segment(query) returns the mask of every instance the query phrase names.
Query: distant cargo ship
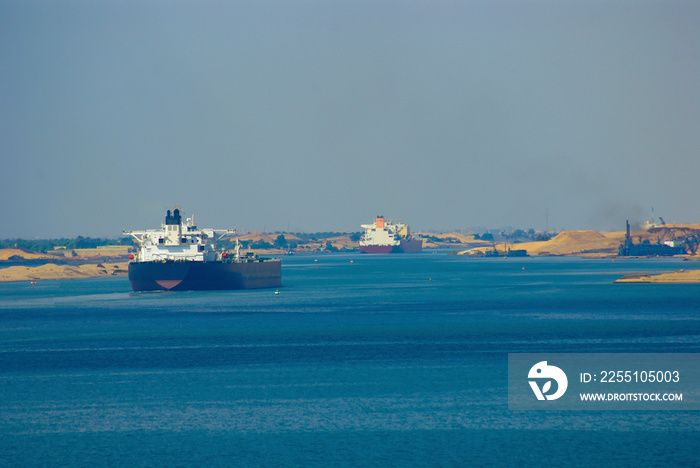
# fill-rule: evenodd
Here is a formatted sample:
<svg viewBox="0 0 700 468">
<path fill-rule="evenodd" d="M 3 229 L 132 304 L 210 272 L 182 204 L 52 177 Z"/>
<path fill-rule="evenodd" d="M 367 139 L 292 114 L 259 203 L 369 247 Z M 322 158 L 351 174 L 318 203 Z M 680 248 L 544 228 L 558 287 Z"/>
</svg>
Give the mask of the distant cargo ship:
<svg viewBox="0 0 700 468">
<path fill-rule="evenodd" d="M 362 253 L 417 253 L 422 251 L 422 241 L 411 237 L 409 225 L 398 223 L 386 222 L 383 216 L 377 216 L 374 224 L 370 224 L 360 225 L 366 231 L 361 237 L 359 243 L 359 251 Z"/>
<path fill-rule="evenodd" d="M 226 236 L 234 234 L 236 230 L 198 229 L 193 218 L 188 218 L 183 224 L 180 211 L 177 207 L 172 213 L 169 209 L 160 230 L 124 231 L 124 235 L 132 235 L 140 243 L 137 256 L 131 255 L 128 267 L 128 277 L 134 291 L 172 290 L 230 290 L 280 287 L 281 283 L 281 261 L 277 259 L 269 259 L 259 258 L 251 254 L 241 256 L 238 241 L 235 255 L 231 256 L 227 253 L 216 251 L 216 242 Z"/>
</svg>

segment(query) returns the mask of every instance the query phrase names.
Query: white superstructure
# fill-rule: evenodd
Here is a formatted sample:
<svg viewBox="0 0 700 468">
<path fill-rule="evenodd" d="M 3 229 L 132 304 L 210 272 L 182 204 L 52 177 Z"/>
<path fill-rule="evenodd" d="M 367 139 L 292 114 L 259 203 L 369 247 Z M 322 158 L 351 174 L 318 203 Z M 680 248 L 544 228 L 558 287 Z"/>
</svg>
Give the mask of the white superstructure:
<svg viewBox="0 0 700 468">
<path fill-rule="evenodd" d="M 135 261 L 143 262 L 158 261 L 218 261 L 227 255 L 216 251 L 216 242 L 224 237 L 235 233 L 235 229 L 198 229 L 193 218 L 187 218 L 183 224 L 179 208 L 175 208 L 172 215 L 168 209 L 165 221 L 159 230 L 124 231 L 124 235 L 132 235 L 139 243 L 139 250 Z"/>
</svg>

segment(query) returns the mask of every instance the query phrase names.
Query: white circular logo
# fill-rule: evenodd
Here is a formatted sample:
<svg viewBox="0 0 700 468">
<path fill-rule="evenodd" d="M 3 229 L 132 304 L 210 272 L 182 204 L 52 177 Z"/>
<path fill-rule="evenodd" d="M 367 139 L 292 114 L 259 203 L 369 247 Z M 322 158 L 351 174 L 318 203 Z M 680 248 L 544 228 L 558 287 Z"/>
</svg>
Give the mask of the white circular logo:
<svg viewBox="0 0 700 468">
<path fill-rule="evenodd" d="M 566 391 L 568 384 L 568 380 L 566 374 L 559 368 L 555 366 L 547 365 L 547 361 L 541 361 L 534 365 L 530 370 L 527 378 L 536 380 L 529 380 L 529 383 L 538 400 L 555 400 L 561 397 Z M 548 394 L 552 388 L 552 379 L 557 383 L 556 390 L 553 394 Z M 538 381 L 543 381 L 540 388 Z"/>
</svg>

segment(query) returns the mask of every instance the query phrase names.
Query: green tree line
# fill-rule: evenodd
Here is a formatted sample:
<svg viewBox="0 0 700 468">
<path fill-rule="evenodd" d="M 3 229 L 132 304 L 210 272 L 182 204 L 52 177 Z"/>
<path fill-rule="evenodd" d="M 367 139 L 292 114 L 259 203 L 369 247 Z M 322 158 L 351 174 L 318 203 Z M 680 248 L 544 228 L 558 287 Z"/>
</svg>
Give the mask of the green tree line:
<svg viewBox="0 0 700 468">
<path fill-rule="evenodd" d="M 75 249 L 94 248 L 107 245 L 133 245 L 133 238 L 125 237 L 120 239 L 96 238 L 78 236 L 77 238 L 71 239 L 64 238 L 56 239 L 8 239 L 0 240 L 0 248 L 17 248 L 32 252 L 45 253 L 54 250 L 55 247 L 64 247 L 68 249 Z"/>
</svg>

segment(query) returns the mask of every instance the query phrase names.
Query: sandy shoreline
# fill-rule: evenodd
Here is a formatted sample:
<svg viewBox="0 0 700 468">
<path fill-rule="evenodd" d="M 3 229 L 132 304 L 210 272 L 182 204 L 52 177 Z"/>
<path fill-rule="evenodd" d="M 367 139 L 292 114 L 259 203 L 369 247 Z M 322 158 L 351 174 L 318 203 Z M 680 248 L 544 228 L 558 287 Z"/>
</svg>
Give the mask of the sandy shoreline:
<svg viewBox="0 0 700 468">
<path fill-rule="evenodd" d="M 126 276 L 128 272 L 128 261 L 119 263 L 107 263 L 72 265 L 58 265 L 50 263 L 36 267 L 20 266 L 13 266 L 6 268 L 0 268 L 0 282 L 13 282 L 66 279 L 92 278 L 110 276 Z M 619 279 L 615 280 L 615 283 L 676 283 L 681 284 L 700 283 L 700 269 L 698 270 L 682 270 L 657 274 L 653 273 L 645 273 L 626 275 Z"/>
<path fill-rule="evenodd" d="M 58 265 L 50 263 L 35 267 L 21 266 L 12 266 L 0 269 L 0 282 L 13 282 L 45 280 L 68 279 L 90 278 L 110 276 L 126 276 L 128 271 L 128 262 L 122 262 L 120 263 L 106 263 L 90 264 L 68 265 Z"/>
<path fill-rule="evenodd" d="M 649 274 L 626 275 L 622 278 L 615 281 L 615 283 L 700 283 L 700 270 L 678 270 L 680 271 L 656 274 L 653 273 Z"/>
</svg>

